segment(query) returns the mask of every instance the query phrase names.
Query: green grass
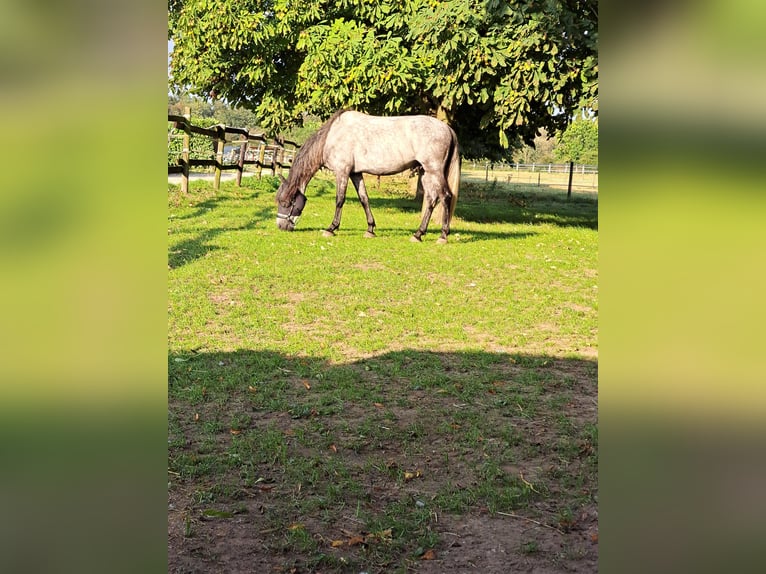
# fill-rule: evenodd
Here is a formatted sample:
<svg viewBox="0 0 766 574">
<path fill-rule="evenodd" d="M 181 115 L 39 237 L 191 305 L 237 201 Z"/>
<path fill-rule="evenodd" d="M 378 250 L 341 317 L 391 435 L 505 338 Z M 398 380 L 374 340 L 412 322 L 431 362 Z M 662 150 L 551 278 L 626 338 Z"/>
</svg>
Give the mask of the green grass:
<svg viewBox="0 0 766 574">
<path fill-rule="evenodd" d="M 193 182 L 188 196 L 171 186 L 169 193 L 169 300 L 168 304 L 169 494 L 183 502 L 183 536 L 203 538 L 210 527 L 259 531 L 258 559 L 286 568 L 323 571 L 403 571 L 416 568 L 424 551 L 444 546 L 438 517 L 518 512 L 562 530 L 573 528 L 581 507 L 596 504 L 597 204 L 595 195 L 576 194 L 567 202 L 566 192 L 465 181 L 461 191 L 449 245 L 436 245 L 435 225 L 419 245 L 408 240 L 418 223 L 420 207 L 408 193 L 405 179 L 385 178 L 378 192 L 374 178 L 368 184 L 379 237 L 365 239 L 366 221 L 357 200 L 350 193 L 338 236 L 326 239 L 320 234 L 334 216 L 334 187 L 327 177 L 318 177 L 309 185 L 307 206 L 295 233 L 278 232 L 274 221 L 276 180 L 245 178 L 241 189 L 228 182 L 216 193 L 209 184 Z M 526 536 L 518 555 L 547 559 L 541 545 Z M 211 568 L 222 560 L 211 548 L 197 557 Z"/>
</svg>

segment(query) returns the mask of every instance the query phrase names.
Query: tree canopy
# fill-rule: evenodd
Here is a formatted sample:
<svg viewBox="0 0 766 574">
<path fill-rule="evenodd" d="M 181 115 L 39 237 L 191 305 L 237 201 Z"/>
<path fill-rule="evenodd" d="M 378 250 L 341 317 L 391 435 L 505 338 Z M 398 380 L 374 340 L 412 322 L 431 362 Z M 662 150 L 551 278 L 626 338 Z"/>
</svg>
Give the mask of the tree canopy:
<svg viewBox="0 0 766 574">
<path fill-rule="evenodd" d="M 559 137 L 554 153 L 555 159 L 570 161 L 577 163 L 598 164 L 598 122 L 590 119 L 580 118 L 571 123 Z"/>
<path fill-rule="evenodd" d="M 172 82 L 200 95 L 221 99 L 253 110 L 266 130 L 281 131 L 307 113 L 326 118 L 337 109 L 347 107 L 382 115 L 426 113 L 447 121 L 456 129 L 466 156 L 498 157 L 519 141 L 531 143 L 542 128 L 553 134 L 564 129 L 573 115 L 583 109 L 597 110 L 598 63 L 597 58 L 597 0 L 414 0 L 371 2 L 359 0 L 169 0 L 169 35 L 174 41 L 171 68 Z"/>
</svg>

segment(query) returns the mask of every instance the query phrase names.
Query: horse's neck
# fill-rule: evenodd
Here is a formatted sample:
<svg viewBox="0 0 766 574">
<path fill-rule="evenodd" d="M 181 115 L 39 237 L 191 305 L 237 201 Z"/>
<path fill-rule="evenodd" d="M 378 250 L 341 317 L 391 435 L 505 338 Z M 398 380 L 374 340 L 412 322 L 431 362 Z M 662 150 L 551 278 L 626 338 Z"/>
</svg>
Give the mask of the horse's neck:
<svg viewBox="0 0 766 574">
<path fill-rule="evenodd" d="M 307 170 L 301 173 L 295 175 L 295 183 L 297 188 L 300 192 L 305 194 L 306 189 L 308 184 L 321 167 L 321 165 L 315 169 Z"/>
<path fill-rule="evenodd" d="M 311 178 L 311 177 L 306 178 L 305 176 L 303 177 L 298 177 L 292 178 L 288 177 L 288 185 L 290 189 L 295 190 L 296 193 L 300 192 L 305 194 L 306 188 Z"/>
</svg>

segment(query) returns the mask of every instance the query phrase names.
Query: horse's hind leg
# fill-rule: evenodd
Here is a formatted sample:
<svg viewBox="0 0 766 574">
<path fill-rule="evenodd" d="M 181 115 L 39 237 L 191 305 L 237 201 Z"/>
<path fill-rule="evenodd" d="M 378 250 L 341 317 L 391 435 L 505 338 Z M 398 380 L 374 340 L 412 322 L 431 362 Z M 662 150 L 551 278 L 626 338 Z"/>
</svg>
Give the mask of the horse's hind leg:
<svg viewBox="0 0 766 574">
<path fill-rule="evenodd" d="M 442 229 L 440 237 L 437 241 L 439 243 L 447 243 L 447 238 L 450 232 L 451 206 L 453 200 L 453 196 L 446 188 L 442 188 L 443 193 L 442 193 L 440 198 L 443 204 L 443 210 Z"/>
<path fill-rule="evenodd" d="M 421 224 L 414 234 L 412 239 L 415 241 L 421 241 L 421 237 L 425 234 L 433 211 L 438 199 L 442 200 L 444 208 L 444 215 L 442 223 L 442 231 L 438 243 L 446 243 L 449 232 L 450 212 L 452 197 L 449 191 L 444 177 L 438 173 L 428 172 L 422 175 L 423 186 L 427 200 L 426 206 Z"/>
<path fill-rule="evenodd" d="M 336 176 L 336 209 L 334 218 L 331 224 L 323 233 L 324 236 L 334 236 L 336 231 L 340 225 L 342 210 L 345 201 L 348 178 L 348 174 L 337 173 Z"/>
<path fill-rule="evenodd" d="M 368 225 L 368 229 L 364 237 L 375 237 L 374 229 L 376 225 L 369 204 L 369 200 L 363 178 L 362 173 L 351 173 L 350 178 L 355 188 L 366 215 Z"/>
<path fill-rule="evenodd" d="M 432 194 L 428 188 L 425 188 L 425 196 L 427 201 L 422 220 L 419 227 L 412 236 L 411 241 L 420 242 L 422 237 L 426 232 L 432 213 L 437 201 L 436 195 Z"/>
</svg>

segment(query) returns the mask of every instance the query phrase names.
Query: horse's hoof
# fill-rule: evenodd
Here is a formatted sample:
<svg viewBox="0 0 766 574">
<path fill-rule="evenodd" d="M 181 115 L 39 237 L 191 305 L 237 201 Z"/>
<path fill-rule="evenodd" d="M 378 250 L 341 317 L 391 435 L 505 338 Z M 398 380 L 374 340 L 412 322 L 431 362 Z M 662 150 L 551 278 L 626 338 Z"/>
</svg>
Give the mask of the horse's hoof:
<svg viewBox="0 0 766 574">
<path fill-rule="evenodd" d="M 422 241 L 420 238 L 414 235 L 412 237 L 411 235 L 410 241 L 414 243 L 421 243 Z"/>
<path fill-rule="evenodd" d="M 447 244 L 448 240 L 446 238 L 440 237 L 441 238 L 437 239 L 437 244 Z"/>
<path fill-rule="evenodd" d="M 376 236 L 374 232 L 367 231 L 364 235 L 365 238 L 375 238 Z"/>
<path fill-rule="evenodd" d="M 321 234 L 325 237 L 334 237 L 335 235 L 336 234 L 332 231 L 328 230 L 324 230 Z"/>
</svg>

